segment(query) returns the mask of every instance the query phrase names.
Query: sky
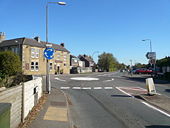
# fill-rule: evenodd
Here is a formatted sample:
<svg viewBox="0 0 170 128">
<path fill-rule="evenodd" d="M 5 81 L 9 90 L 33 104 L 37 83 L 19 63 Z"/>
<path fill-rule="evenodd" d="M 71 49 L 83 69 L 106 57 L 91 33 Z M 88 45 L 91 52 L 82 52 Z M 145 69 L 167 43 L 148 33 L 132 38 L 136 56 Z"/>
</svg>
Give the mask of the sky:
<svg viewBox="0 0 170 128">
<path fill-rule="evenodd" d="M 49 4 L 49 15 L 48 19 L 49 23 L 49 35 L 48 33 L 49 42 L 60 44 L 61 42 L 65 42 L 65 47 L 74 55 L 85 54 L 93 56 L 94 60 L 97 61 L 97 57 L 104 52 L 111 53 L 115 56 L 120 63 L 130 64 L 131 59 L 133 64 L 135 63 L 148 63 L 146 56 L 145 58 L 146 53 L 150 51 L 150 46 L 149 41 L 142 42 L 143 39 L 150 39 L 152 43 L 152 49 L 157 55 L 157 59 L 160 59 L 166 56 L 170 56 L 170 0 L 64 0 L 67 4 L 66 6 L 62 6 L 55 4 Z M 23 37 L 32 38 L 39 36 L 43 42 L 46 38 L 45 31 L 46 33 L 46 6 L 47 2 L 59 2 L 55 0 L 0 0 L 0 32 L 5 32 L 6 36 L 6 39 L 10 39 Z"/>
</svg>

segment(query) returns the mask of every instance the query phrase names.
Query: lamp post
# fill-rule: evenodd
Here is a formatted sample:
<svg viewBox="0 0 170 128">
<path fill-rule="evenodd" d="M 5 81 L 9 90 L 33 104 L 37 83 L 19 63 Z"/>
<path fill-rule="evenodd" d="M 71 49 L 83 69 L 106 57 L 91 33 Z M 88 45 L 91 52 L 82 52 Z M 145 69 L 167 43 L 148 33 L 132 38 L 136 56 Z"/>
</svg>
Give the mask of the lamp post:
<svg viewBox="0 0 170 128">
<path fill-rule="evenodd" d="M 51 4 L 66 5 L 66 3 L 64 2 L 48 2 L 46 5 L 46 48 L 49 47 L 48 44 L 48 5 Z M 46 91 L 49 95 L 50 94 L 51 88 L 50 80 L 49 69 L 49 61 L 50 60 L 46 59 Z"/>
<path fill-rule="evenodd" d="M 141 41 L 149 41 L 150 43 L 150 52 L 152 52 L 152 46 L 151 39 L 145 39 Z"/>
<path fill-rule="evenodd" d="M 149 41 L 150 45 L 150 52 L 152 52 L 152 46 L 151 39 L 145 39 L 141 41 Z M 156 64 L 155 63 L 150 65 L 153 65 L 153 68 L 155 71 L 156 74 Z M 155 59 L 155 61 L 156 61 L 156 60 Z"/>
</svg>

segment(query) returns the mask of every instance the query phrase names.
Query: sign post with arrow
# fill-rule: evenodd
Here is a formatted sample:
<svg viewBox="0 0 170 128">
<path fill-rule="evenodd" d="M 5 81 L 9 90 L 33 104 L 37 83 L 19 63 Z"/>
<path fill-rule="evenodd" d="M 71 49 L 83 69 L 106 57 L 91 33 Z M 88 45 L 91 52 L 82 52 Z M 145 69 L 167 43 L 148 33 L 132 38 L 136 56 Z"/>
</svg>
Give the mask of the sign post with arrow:
<svg viewBox="0 0 170 128">
<path fill-rule="evenodd" d="M 46 67 L 47 65 L 46 69 L 46 73 L 47 77 L 46 76 L 47 85 L 49 86 L 46 86 L 46 89 L 49 94 L 50 94 L 51 88 L 50 78 L 49 71 L 49 60 L 54 58 L 54 54 L 55 52 L 54 48 L 48 47 L 44 50 L 44 56 L 47 60 L 47 62 Z"/>
</svg>

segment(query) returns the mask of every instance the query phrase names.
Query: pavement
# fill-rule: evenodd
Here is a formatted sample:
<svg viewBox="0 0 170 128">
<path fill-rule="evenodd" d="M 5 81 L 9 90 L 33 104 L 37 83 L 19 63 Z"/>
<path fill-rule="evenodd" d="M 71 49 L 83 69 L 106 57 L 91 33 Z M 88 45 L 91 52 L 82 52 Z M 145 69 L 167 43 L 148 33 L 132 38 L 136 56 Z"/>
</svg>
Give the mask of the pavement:
<svg viewBox="0 0 170 128">
<path fill-rule="evenodd" d="M 68 106 L 67 97 L 64 92 L 55 88 L 52 88 L 51 94 L 47 96 L 49 97 L 48 98 L 46 102 L 43 106 L 43 107 L 42 111 L 41 109 L 35 120 L 33 120 L 29 126 L 29 128 L 70 128 L 70 124 L 68 110 Z"/>
</svg>

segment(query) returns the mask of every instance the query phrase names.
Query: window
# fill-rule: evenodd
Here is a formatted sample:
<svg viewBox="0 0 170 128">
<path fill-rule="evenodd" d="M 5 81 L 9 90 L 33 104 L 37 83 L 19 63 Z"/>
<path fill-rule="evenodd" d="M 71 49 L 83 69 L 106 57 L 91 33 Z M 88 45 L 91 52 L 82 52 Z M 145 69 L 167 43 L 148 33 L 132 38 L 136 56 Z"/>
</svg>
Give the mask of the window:
<svg viewBox="0 0 170 128">
<path fill-rule="evenodd" d="M 31 57 L 34 58 L 39 58 L 39 52 L 40 50 L 39 49 L 31 48 Z"/>
<path fill-rule="evenodd" d="M 35 49 L 33 48 L 31 48 L 31 57 L 34 58 Z"/>
<path fill-rule="evenodd" d="M 39 70 L 39 67 L 38 62 L 35 62 L 35 70 Z"/>
<path fill-rule="evenodd" d="M 49 68 L 51 72 L 52 70 L 52 63 L 50 63 Z"/>
<path fill-rule="evenodd" d="M 38 62 L 31 62 L 31 71 L 38 71 L 39 70 L 39 66 Z"/>
<path fill-rule="evenodd" d="M 57 53 L 57 60 L 60 60 L 60 53 Z"/>
<path fill-rule="evenodd" d="M 31 62 L 31 70 L 34 70 L 34 62 Z"/>
<path fill-rule="evenodd" d="M 12 52 L 17 53 L 15 54 L 19 54 L 19 48 L 17 47 L 11 47 Z"/>
</svg>

